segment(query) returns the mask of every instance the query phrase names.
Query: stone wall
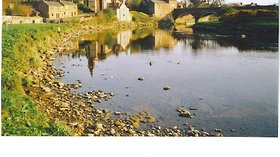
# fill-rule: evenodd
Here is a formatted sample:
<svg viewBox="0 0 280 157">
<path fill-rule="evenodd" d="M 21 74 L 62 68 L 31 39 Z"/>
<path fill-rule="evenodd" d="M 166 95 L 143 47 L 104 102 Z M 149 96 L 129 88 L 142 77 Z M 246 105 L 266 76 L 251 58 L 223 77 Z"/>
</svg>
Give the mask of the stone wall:
<svg viewBox="0 0 280 157">
<path fill-rule="evenodd" d="M 43 23 L 43 18 L 41 17 L 31 17 L 15 16 L 2 16 L 2 23 L 5 24 L 3 23 L 10 24 L 20 24 L 35 23 Z"/>
<path fill-rule="evenodd" d="M 177 8 L 177 1 L 168 1 L 168 2 L 160 0 L 155 0 L 150 2 L 148 10 L 148 14 L 150 14 L 157 18 L 161 19 L 165 17 L 165 16 L 169 14 L 176 8 Z"/>
</svg>

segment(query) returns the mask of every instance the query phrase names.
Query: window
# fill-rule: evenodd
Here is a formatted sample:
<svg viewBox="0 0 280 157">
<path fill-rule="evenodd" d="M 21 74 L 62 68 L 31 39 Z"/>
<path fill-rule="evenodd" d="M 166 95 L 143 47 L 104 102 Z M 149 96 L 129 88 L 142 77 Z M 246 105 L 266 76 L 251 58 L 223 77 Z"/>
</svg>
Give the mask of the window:
<svg viewBox="0 0 280 157">
<path fill-rule="evenodd" d="M 53 12 L 51 15 L 52 16 L 54 16 Z"/>
<path fill-rule="evenodd" d="M 74 15 L 76 15 L 76 12 L 74 12 Z"/>
</svg>

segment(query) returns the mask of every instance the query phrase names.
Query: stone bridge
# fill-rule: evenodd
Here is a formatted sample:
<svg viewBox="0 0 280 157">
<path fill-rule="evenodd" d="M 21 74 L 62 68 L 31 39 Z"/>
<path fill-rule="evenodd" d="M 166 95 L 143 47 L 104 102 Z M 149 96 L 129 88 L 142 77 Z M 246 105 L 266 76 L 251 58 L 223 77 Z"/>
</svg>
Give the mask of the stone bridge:
<svg viewBox="0 0 280 157">
<path fill-rule="evenodd" d="M 172 16 L 175 22 L 176 19 L 185 15 L 191 14 L 195 19 L 195 23 L 197 23 L 200 18 L 206 16 L 213 14 L 216 15 L 221 8 L 222 7 L 209 7 L 205 8 L 182 8 L 174 9 L 172 12 Z M 278 6 L 246 6 L 242 7 L 234 7 L 235 9 L 240 10 L 273 10 L 277 11 L 279 10 Z"/>
</svg>

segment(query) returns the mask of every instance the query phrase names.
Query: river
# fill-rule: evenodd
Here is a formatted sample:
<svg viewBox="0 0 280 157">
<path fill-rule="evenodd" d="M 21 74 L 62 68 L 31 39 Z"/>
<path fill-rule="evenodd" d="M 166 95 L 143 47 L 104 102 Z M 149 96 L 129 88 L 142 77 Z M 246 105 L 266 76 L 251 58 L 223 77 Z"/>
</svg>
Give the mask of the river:
<svg viewBox="0 0 280 157">
<path fill-rule="evenodd" d="M 190 30 L 179 31 L 142 29 L 144 30 L 128 30 L 120 32 L 108 31 L 81 36 L 80 41 L 73 41 L 73 48 L 57 55 L 54 66 L 65 71 L 65 76 L 57 78 L 65 83 L 76 83 L 79 79 L 82 83 L 82 87 L 72 91 L 78 93 L 101 89 L 107 92 L 113 92 L 117 94 L 113 99 L 97 104 L 96 107 L 104 108 L 116 111 L 134 113 L 142 111 L 148 112 L 156 118 L 157 122 L 143 125 L 143 129 L 153 126 L 169 127 L 178 126 L 185 128 L 184 124 L 188 123 L 199 128 L 212 131 L 216 128 L 222 129 L 225 136 L 235 136 L 239 137 L 248 136 L 252 137 L 267 136 L 277 136 L 278 132 L 278 55 L 278 41 L 262 41 L 214 35 L 194 33 Z M 192 118 L 180 117 L 176 111 L 178 107 L 192 108 L 191 113 L 195 114 Z M 163 90 L 163 86 L 169 86 L 171 90 Z M 143 82 L 137 79 L 143 77 Z"/>
</svg>

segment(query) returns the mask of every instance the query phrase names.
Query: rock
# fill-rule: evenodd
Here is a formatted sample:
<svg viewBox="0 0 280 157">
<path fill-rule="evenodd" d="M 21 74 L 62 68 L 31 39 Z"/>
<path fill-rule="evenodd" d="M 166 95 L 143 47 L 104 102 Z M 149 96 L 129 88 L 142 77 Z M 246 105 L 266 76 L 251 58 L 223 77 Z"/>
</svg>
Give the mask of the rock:
<svg viewBox="0 0 280 157">
<path fill-rule="evenodd" d="M 61 107 L 65 108 L 69 108 L 69 104 L 64 102 L 62 102 L 61 105 Z"/>
<path fill-rule="evenodd" d="M 100 110 L 96 110 L 96 113 L 100 114 L 104 113 Z"/>
<path fill-rule="evenodd" d="M 101 123 L 97 123 L 96 125 L 96 129 L 101 130 L 103 129 L 103 125 Z"/>
<path fill-rule="evenodd" d="M 51 92 L 51 89 L 47 87 L 41 87 L 44 92 L 49 93 Z"/>
<path fill-rule="evenodd" d="M 145 116 L 145 120 L 149 123 L 154 123 L 155 122 L 155 118 L 151 116 L 147 116 L 146 118 Z"/>
<path fill-rule="evenodd" d="M 117 112 L 114 112 L 115 115 L 121 115 L 121 112 L 115 111 Z"/>
<path fill-rule="evenodd" d="M 222 132 L 224 131 L 221 129 L 217 129 L 216 127 L 215 132 L 221 133 Z"/>
<path fill-rule="evenodd" d="M 170 90 L 172 88 L 168 86 L 164 86 L 163 89 L 164 90 Z"/>
<path fill-rule="evenodd" d="M 114 96 L 116 95 L 113 93 L 109 93 L 109 95 L 113 97 Z"/>
<path fill-rule="evenodd" d="M 78 126 L 78 122 L 74 122 L 72 123 L 69 124 L 75 127 L 76 126 Z"/>
<path fill-rule="evenodd" d="M 202 132 L 202 136 L 209 136 L 210 134 L 208 132 L 204 131 Z"/>
<path fill-rule="evenodd" d="M 217 133 L 213 136 L 218 137 L 223 137 L 223 134 L 221 133 Z"/>
<path fill-rule="evenodd" d="M 191 113 L 186 109 L 181 107 L 179 108 L 177 108 L 176 111 L 179 112 L 179 116 L 184 117 L 191 117 Z"/>
<path fill-rule="evenodd" d="M 116 132 L 115 129 L 112 128 L 110 131 L 110 132 L 113 136 Z"/>
<path fill-rule="evenodd" d="M 234 129 L 229 130 L 232 132 L 233 132 L 237 131 Z"/>
<path fill-rule="evenodd" d="M 130 131 L 129 129 L 129 134 L 133 136 L 137 135 L 136 134 L 136 132 L 135 131 L 131 129 Z"/>
<path fill-rule="evenodd" d="M 80 86 L 76 84 L 75 86 L 74 84 L 74 89 L 78 89 L 79 87 Z"/>
<path fill-rule="evenodd" d="M 176 62 L 178 63 L 176 64 L 180 64 L 180 60 Z"/>
<path fill-rule="evenodd" d="M 190 107 L 189 110 L 199 110 L 196 108 Z"/>
<path fill-rule="evenodd" d="M 138 79 L 139 81 L 143 81 L 144 79 L 144 77 L 139 77 Z"/>
<path fill-rule="evenodd" d="M 178 116 L 183 117 L 189 117 L 190 118 L 191 117 L 191 113 L 189 112 L 183 112 L 178 114 L 180 115 Z"/>
<path fill-rule="evenodd" d="M 115 125 L 119 126 L 120 128 L 124 128 L 125 126 L 125 124 L 119 120 L 116 120 L 115 123 Z"/>
</svg>

